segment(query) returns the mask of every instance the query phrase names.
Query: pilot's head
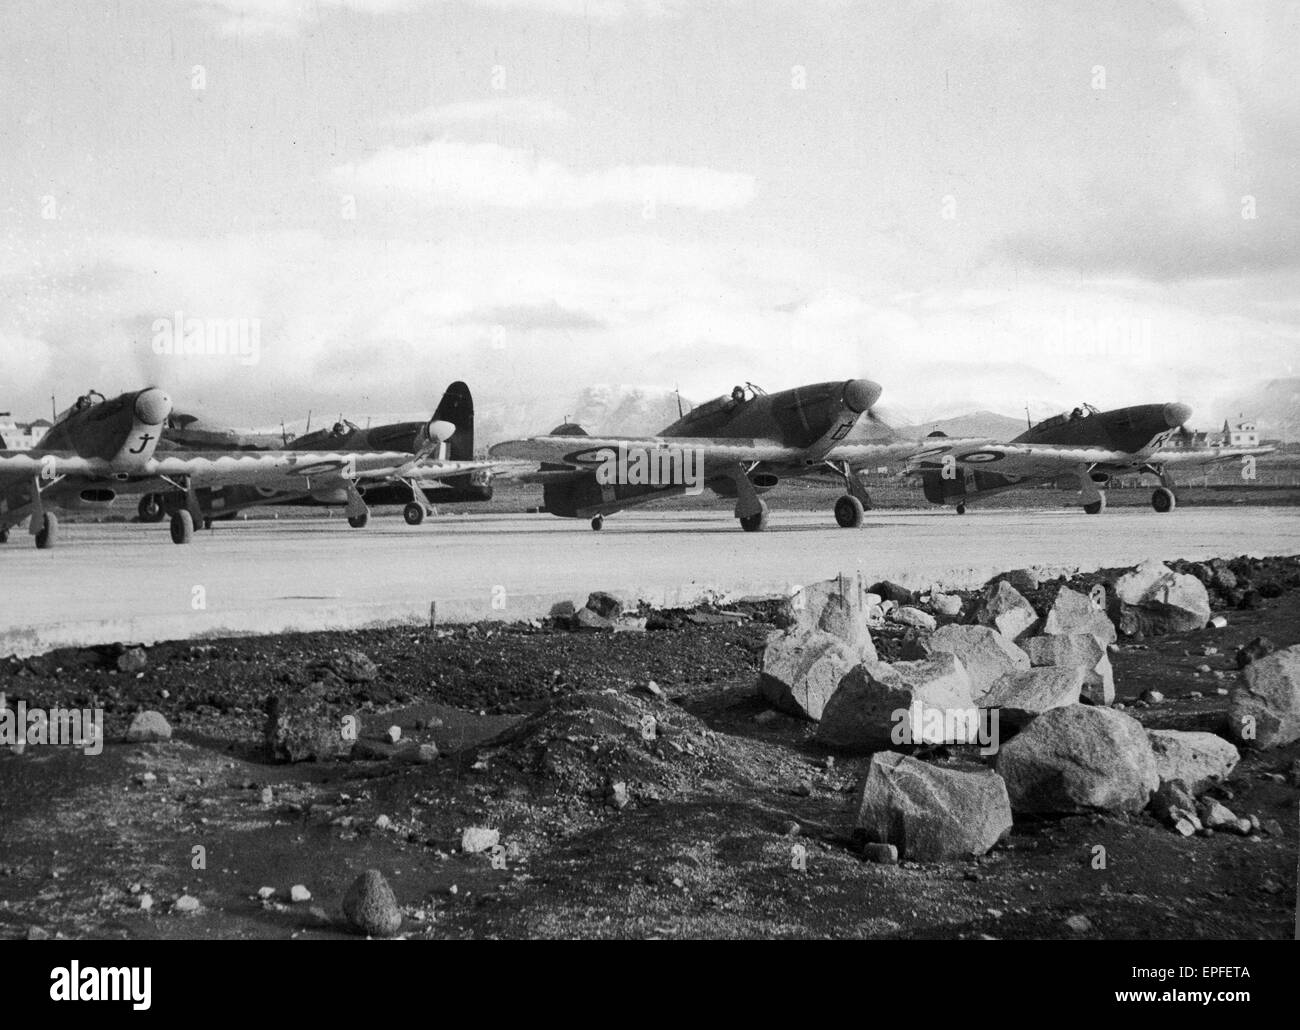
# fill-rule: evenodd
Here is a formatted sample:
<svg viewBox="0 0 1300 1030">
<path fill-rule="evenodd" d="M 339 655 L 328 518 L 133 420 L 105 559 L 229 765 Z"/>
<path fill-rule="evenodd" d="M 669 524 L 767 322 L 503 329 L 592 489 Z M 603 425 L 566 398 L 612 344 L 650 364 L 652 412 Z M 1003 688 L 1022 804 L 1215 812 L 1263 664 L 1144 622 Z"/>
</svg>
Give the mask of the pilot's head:
<svg viewBox="0 0 1300 1030">
<path fill-rule="evenodd" d="M 745 401 L 745 392 L 743 386 L 738 385 L 733 388 L 731 395 L 733 400 L 738 403 Z"/>
<path fill-rule="evenodd" d="M 347 434 L 347 428 L 344 422 L 339 421 L 334 424 L 331 431 L 332 435 L 337 436 L 343 436 Z"/>
</svg>

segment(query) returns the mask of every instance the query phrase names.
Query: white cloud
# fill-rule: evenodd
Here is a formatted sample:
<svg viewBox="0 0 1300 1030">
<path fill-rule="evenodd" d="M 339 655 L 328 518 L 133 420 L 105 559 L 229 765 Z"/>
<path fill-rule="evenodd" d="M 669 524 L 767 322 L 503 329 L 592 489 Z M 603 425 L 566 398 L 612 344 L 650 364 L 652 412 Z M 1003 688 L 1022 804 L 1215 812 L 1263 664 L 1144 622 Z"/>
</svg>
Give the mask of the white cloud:
<svg viewBox="0 0 1300 1030">
<path fill-rule="evenodd" d="M 570 113 L 548 98 L 533 96 L 522 96 L 466 101 L 433 106 L 420 111 L 391 118 L 384 124 L 403 131 L 416 131 L 483 124 L 508 124 L 565 127 L 571 125 L 575 119 Z"/>
<path fill-rule="evenodd" d="M 406 12 L 443 7 L 457 0 L 177 0 L 182 3 L 199 9 L 214 20 L 223 34 L 248 36 L 271 35 L 292 35 L 330 9 L 372 15 Z M 463 4 L 503 10 L 525 11 L 588 19 L 611 20 L 632 15 L 658 17 L 680 13 L 687 0 L 458 0 Z"/>
<path fill-rule="evenodd" d="M 346 188 L 404 194 L 433 206 L 576 209 L 609 205 L 644 209 L 649 216 L 660 206 L 716 211 L 742 207 L 752 201 L 757 187 L 753 175 L 674 165 L 624 165 L 584 172 L 572 171 L 555 161 L 536 157 L 526 151 L 488 143 L 464 143 L 438 139 L 415 147 L 389 147 L 355 164 L 339 167 L 332 173 L 336 182 Z"/>
</svg>

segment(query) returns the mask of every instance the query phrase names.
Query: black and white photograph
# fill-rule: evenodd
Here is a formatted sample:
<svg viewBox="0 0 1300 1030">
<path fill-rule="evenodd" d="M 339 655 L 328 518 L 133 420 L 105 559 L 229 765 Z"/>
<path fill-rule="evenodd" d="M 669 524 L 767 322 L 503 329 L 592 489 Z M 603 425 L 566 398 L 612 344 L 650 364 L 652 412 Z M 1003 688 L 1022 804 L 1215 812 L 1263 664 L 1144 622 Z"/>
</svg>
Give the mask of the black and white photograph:
<svg viewBox="0 0 1300 1030">
<path fill-rule="evenodd" d="M 41 998 L 149 1007 L 147 982 L 97 966 L 67 944 L 155 942 L 121 969 L 177 940 L 1089 940 L 1147 949 L 1090 978 L 1098 1003 L 1248 1009 L 1267 985 L 1234 947 L 1300 937 L 1300 3 L 1277 0 L 3 0 L 0 30 L 0 939 L 52 942 Z"/>
</svg>

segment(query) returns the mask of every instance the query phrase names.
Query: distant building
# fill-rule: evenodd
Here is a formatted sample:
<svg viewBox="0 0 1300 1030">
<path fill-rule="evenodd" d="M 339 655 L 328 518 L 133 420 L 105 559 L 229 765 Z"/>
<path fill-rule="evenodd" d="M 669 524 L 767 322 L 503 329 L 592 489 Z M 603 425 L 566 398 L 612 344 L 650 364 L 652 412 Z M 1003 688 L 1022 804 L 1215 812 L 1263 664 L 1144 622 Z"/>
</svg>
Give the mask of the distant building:
<svg viewBox="0 0 1300 1030">
<path fill-rule="evenodd" d="M 32 422 L 16 422 L 6 412 L 0 415 L 0 435 L 5 449 L 14 450 L 28 450 L 37 444 L 51 426 L 51 421 L 44 419 L 38 419 Z"/>
<path fill-rule="evenodd" d="M 1240 421 L 1235 427 L 1231 427 L 1225 421 L 1224 432 L 1228 447 L 1259 447 L 1260 439 L 1256 424 L 1253 420 Z"/>
</svg>

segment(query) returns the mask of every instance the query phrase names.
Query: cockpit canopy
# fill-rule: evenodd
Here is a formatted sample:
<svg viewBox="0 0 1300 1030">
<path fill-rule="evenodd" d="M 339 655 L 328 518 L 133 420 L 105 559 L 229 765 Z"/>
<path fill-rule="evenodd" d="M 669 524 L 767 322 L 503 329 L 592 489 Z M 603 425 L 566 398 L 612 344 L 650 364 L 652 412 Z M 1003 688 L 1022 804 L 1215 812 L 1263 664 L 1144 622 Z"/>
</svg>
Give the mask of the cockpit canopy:
<svg viewBox="0 0 1300 1030">
<path fill-rule="evenodd" d="M 699 420 L 709 415 L 745 404 L 757 397 L 766 395 L 766 391 L 753 383 L 747 382 L 745 384 L 735 386 L 729 395 L 721 396 L 697 405 L 683 416 L 683 422 L 688 424 Z"/>
<path fill-rule="evenodd" d="M 87 410 L 92 407 L 105 402 L 105 396 L 97 390 L 91 389 L 76 400 L 73 405 L 58 413 L 54 421 L 57 425 L 69 416 Z"/>
<path fill-rule="evenodd" d="M 1086 402 L 1080 406 L 1073 409 L 1069 412 L 1063 412 L 1043 420 L 1033 426 L 1034 430 L 1049 428 L 1069 422 L 1076 421 L 1101 413 L 1099 409 Z"/>
</svg>

